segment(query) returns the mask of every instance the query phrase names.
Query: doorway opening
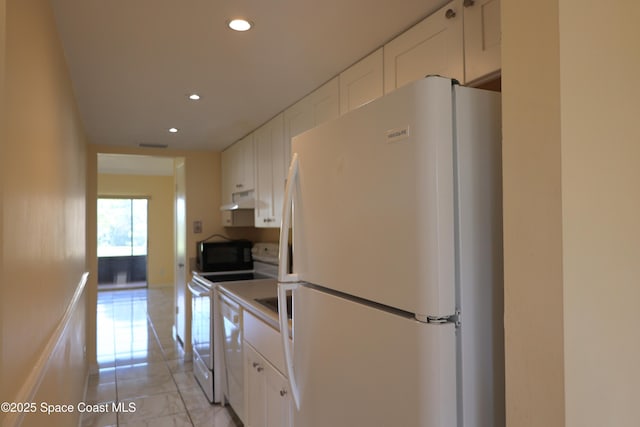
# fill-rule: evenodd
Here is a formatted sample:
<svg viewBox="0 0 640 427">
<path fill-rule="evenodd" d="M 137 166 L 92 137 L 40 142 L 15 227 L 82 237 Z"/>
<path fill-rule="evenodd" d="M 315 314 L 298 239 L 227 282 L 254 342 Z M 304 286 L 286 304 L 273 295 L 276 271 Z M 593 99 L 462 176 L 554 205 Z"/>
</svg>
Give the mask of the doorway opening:
<svg viewBox="0 0 640 427">
<path fill-rule="evenodd" d="M 97 224 L 98 290 L 142 288 L 147 287 L 148 210 L 148 200 L 144 198 L 110 198 L 98 198 L 97 215 L 98 219 Z"/>
</svg>

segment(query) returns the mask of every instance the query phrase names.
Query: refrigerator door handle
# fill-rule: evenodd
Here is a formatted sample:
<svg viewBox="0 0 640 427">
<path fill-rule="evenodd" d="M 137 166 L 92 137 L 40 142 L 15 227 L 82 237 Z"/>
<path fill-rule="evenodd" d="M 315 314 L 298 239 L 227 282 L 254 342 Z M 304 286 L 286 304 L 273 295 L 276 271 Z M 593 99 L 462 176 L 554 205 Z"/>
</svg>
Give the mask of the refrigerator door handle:
<svg viewBox="0 0 640 427">
<path fill-rule="evenodd" d="M 279 257 L 278 282 L 289 283 L 298 282 L 298 278 L 297 274 L 288 272 L 289 260 L 289 236 L 292 220 L 293 192 L 297 184 L 299 167 L 298 158 L 298 154 L 294 152 L 288 172 L 285 189 L 279 245 Z"/>
<path fill-rule="evenodd" d="M 278 305 L 280 329 L 283 346 L 286 371 L 291 392 L 296 409 L 300 409 L 300 393 L 293 369 L 292 349 L 292 345 L 289 339 L 289 323 L 287 315 L 287 291 L 293 291 L 299 287 L 299 283 L 278 283 Z"/>
</svg>

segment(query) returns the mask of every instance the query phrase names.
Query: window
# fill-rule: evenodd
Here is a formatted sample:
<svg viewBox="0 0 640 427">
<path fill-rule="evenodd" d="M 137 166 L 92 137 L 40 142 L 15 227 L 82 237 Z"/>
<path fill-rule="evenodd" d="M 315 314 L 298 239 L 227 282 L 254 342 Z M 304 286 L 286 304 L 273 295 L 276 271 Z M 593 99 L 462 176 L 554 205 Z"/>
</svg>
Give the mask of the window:
<svg viewBox="0 0 640 427">
<path fill-rule="evenodd" d="M 147 255 L 147 199 L 132 199 L 98 198 L 98 246 L 97 251 L 98 257 L 130 256 Z"/>
</svg>

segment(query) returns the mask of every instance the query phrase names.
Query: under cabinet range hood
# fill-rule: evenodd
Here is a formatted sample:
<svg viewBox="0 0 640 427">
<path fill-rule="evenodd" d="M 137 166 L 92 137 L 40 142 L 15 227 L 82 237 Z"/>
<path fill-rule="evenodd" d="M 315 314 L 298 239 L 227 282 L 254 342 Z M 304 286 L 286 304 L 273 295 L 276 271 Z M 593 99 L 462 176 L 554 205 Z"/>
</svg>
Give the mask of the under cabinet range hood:
<svg viewBox="0 0 640 427">
<path fill-rule="evenodd" d="M 245 209 L 254 209 L 255 205 L 254 194 L 253 190 L 250 191 L 234 193 L 232 195 L 232 202 L 227 204 L 222 205 L 220 208 L 221 211 L 231 211 Z"/>
<path fill-rule="evenodd" d="M 255 203 L 253 190 L 235 193 L 232 194 L 232 202 L 219 207 L 222 213 L 222 225 L 225 227 L 243 227 L 254 226 L 254 211 Z"/>
</svg>

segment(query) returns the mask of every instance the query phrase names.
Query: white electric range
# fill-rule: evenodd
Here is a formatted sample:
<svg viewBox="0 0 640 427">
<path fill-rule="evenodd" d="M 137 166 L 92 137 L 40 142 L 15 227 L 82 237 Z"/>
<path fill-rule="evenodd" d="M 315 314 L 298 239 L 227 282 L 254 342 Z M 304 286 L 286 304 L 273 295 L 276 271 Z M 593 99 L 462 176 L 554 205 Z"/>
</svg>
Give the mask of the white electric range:
<svg viewBox="0 0 640 427">
<path fill-rule="evenodd" d="M 223 358 L 225 329 L 223 315 L 217 290 L 218 285 L 228 282 L 246 281 L 254 284 L 256 280 L 277 279 L 278 261 L 278 244 L 272 243 L 257 243 L 252 248 L 253 270 L 208 272 L 202 272 L 194 271 L 192 280 L 187 284 L 192 297 L 192 329 L 193 365 L 194 376 L 211 403 L 224 403 L 225 391 L 228 383 L 231 388 L 233 381 L 226 381 Z"/>
</svg>

